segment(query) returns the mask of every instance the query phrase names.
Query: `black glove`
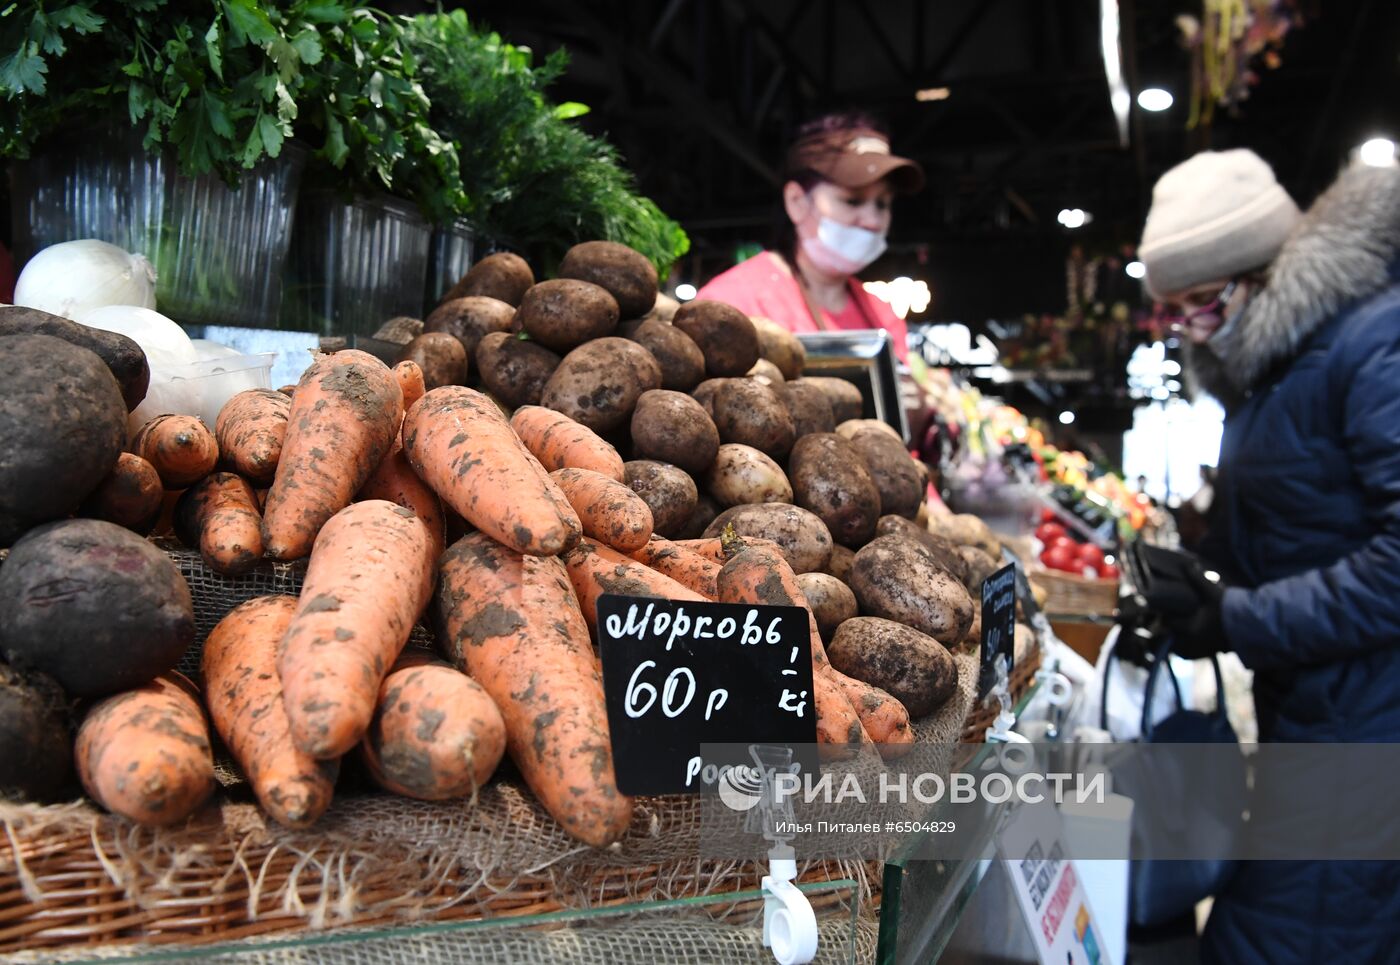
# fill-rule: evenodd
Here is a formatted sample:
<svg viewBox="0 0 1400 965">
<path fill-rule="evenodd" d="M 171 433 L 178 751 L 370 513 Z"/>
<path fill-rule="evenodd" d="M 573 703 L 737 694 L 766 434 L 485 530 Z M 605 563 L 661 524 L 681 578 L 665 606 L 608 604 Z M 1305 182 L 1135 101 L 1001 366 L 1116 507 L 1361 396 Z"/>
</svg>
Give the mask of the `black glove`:
<svg viewBox="0 0 1400 965">
<path fill-rule="evenodd" d="M 1198 659 L 1229 650 L 1230 646 L 1225 635 L 1221 611 L 1225 587 L 1214 573 L 1208 574 L 1198 561 L 1183 556 L 1178 558 L 1177 565 L 1153 569 L 1150 585 L 1143 589 L 1149 608 L 1160 615 L 1165 630 L 1173 639 L 1172 652 L 1187 659 Z"/>
</svg>

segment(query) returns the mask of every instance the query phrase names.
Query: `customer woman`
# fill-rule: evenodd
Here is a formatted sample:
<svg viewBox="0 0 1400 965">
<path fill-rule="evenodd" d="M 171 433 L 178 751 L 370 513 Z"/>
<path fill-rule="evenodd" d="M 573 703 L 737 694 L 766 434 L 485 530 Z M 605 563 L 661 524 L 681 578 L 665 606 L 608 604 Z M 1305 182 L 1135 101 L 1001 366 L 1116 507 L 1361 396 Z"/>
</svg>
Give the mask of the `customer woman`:
<svg viewBox="0 0 1400 965">
<path fill-rule="evenodd" d="M 894 195 L 919 191 L 925 178 L 917 163 L 891 154 L 888 137 L 871 117 L 856 112 L 826 115 L 803 126 L 786 156 L 782 197 L 787 223 L 777 250 L 764 251 L 714 278 L 700 290 L 697 297 L 730 303 L 751 316 L 767 317 L 793 332 L 880 329 L 889 331 L 896 356 L 907 362 L 907 328 L 887 303 L 865 292 L 856 276 L 885 251 Z"/>
<path fill-rule="evenodd" d="M 1165 174 L 1156 185 L 1139 255 L 1153 296 L 1175 305 L 1187 346 L 1189 380 L 1224 403 L 1226 418 L 1210 533 L 1203 550 L 1222 582 L 1201 571 L 1184 581 L 1195 593 L 1195 604 L 1168 616 L 1181 654 L 1193 658 L 1231 649 L 1253 670 L 1261 742 L 1400 742 L 1400 269 L 1400 168 L 1351 167 L 1303 216 L 1262 159 L 1246 150 L 1199 154 Z M 1400 863 L 1267 861 L 1243 864 L 1216 901 L 1202 943 L 1206 962 L 1282 964 L 1396 961 L 1400 953 Z M 1330 787 L 1310 827 L 1331 828 L 1360 842 L 1379 829 L 1357 826 L 1341 816 L 1368 776 L 1357 775 L 1351 786 Z M 1314 782 L 1299 773 L 1279 797 L 1301 798 Z"/>
</svg>

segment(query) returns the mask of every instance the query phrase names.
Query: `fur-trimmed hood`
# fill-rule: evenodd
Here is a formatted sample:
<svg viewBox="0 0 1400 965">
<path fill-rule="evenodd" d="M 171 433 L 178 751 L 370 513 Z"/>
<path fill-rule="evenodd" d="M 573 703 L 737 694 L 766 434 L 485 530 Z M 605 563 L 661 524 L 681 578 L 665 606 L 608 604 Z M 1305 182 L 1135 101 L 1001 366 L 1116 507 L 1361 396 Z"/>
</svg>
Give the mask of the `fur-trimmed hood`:
<svg viewBox="0 0 1400 965">
<path fill-rule="evenodd" d="M 1393 273 L 1400 264 L 1400 167 L 1377 168 L 1358 165 L 1348 168 L 1312 206 L 1267 270 L 1267 281 L 1232 331 L 1217 336 L 1204 345 L 1186 344 L 1188 387 L 1210 393 L 1231 409 L 1276 366 L 1293 356 L 1307 337 L 1349 305 L 1380 292 L 1394 283 Z"/>
</svg>

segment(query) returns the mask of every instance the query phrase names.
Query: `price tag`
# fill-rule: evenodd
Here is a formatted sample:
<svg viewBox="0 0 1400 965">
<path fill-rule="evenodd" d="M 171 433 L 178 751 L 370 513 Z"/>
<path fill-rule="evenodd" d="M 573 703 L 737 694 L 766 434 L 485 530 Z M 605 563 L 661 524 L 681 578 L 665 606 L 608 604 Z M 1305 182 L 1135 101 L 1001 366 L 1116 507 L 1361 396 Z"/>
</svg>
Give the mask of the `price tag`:
<svg viewBox="0 0 1400 965">
<path fill-rule="evenodd" d="M 625 794 L 697 793 L 716 782 L 719 767 L 751 764 L 740 744 L 792 745 L 803 771 L 815 774 L 815 714 L 808 613 L 804 608 L 678 601 L 609 595 L 598 598 L 598 631 L 606 702 L 618 788 Z M 736 746 L 733 760 L 701 759 L 701 744 Z"/>
<path fill-rule="evenodd" d="M 979 701 L 987 696 L 996 680 L 996 657 L 1004 654 L 1008 673 L 1014 662 L 1014 648 L 1017 568 L 1013 562 L 983 580 L 981 595 L 981 652 L 978 697 Z"/>
</svg>

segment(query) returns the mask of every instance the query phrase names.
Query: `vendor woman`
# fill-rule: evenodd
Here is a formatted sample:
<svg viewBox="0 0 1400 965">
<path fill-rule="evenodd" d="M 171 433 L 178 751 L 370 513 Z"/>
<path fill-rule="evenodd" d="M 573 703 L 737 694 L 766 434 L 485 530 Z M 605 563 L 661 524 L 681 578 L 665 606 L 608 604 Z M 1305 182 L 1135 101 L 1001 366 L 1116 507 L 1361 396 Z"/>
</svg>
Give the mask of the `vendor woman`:
<svg viewBox="0 0 1400 965">
<path fill-rule="evenodd" d="M 883 329 L 889 332 L 897 358 L 907 362 L 907 328 L 886 302 L 867 293 L 855 276 L 885 251 L 894 195 L 919 191 L 925 178 L 917 162 L 891 155 L 888 136 L 865 114 L 831 114 L 804 125 L 785 157 L 783 199 L 786 218 L 778 250 L 764 251 L 712 279 L 697 296 L 732 304 L 748 315 L 766 317 L 794 332 Z"/>
</svg>

